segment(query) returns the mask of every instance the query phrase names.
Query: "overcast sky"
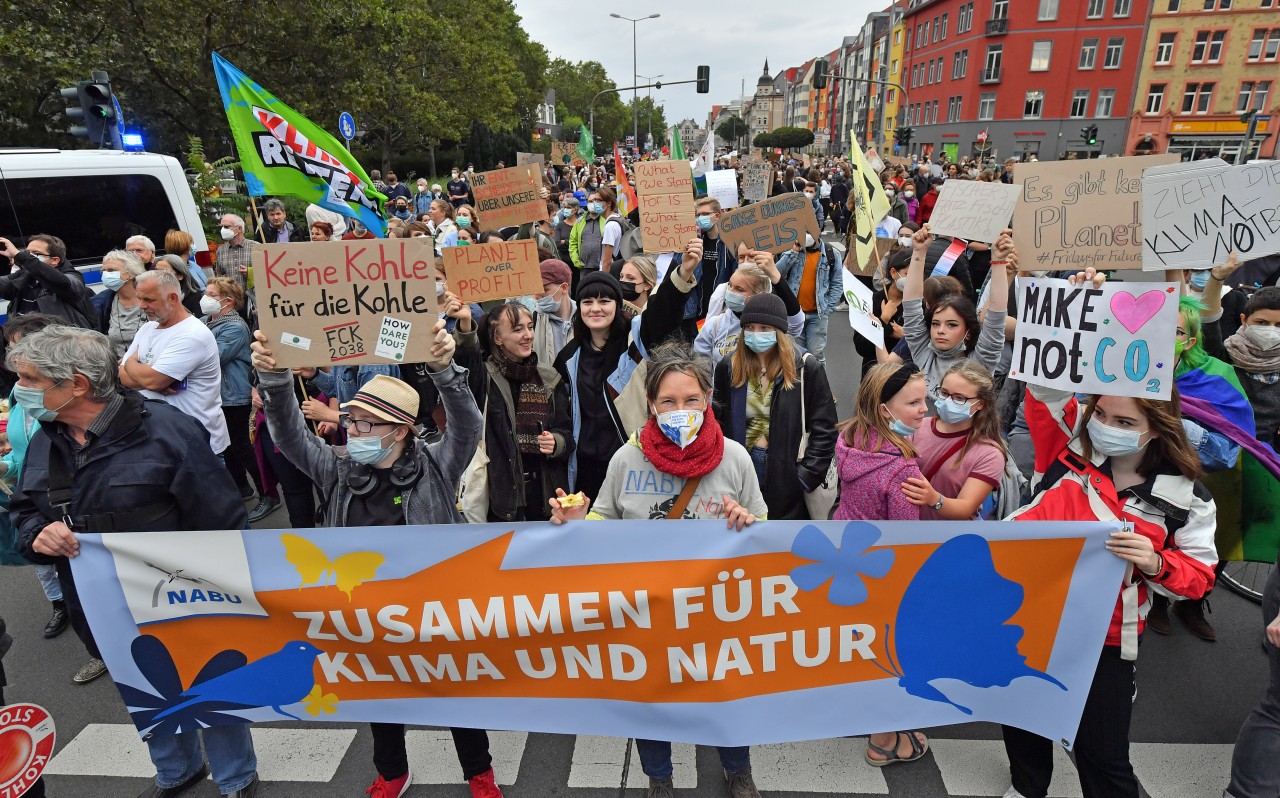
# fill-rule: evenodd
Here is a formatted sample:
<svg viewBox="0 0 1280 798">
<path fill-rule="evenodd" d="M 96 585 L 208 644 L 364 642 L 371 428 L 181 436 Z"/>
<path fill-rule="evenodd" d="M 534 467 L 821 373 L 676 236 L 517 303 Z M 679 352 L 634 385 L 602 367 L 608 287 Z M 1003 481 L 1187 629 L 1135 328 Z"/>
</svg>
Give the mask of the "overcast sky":
<svg viewBox="0 0 1280 798">
<path fill-rule="evenodd" d="M 807 0 L 791 7 L 776 0 L 735 0 L 731 3 L 654 0 L 643 4 L 627 4 L 613 0 L 591 3 L 513 0 L 530 37 L 546 46 L 551 56 L 574 61 L 600 61 L 617 86 L 632 86 L 632 23 L 609 17 L 610 12 L 634 18 L 659 12 L 660 18 L 641 21 L 636 26 L 638 47 L 637 70 L 641 76 L 665 75 L 660 81 L 694 80 L 699 63 L 711 66 L 710 94 L 698 95 L 693 84 L 653 91 L 655 103 L 662 103 L 669 125 L 689 117 L 702 126 L 712 106 L 726 104 L 739 96 L 744 79 L 747 93 L 752 94 L 767 57 L 772 75 L 837 48 L 845 35 L 853 35 L 864 23 L 868 13 L 886 8 L 890 0 Z"/>
</svg>

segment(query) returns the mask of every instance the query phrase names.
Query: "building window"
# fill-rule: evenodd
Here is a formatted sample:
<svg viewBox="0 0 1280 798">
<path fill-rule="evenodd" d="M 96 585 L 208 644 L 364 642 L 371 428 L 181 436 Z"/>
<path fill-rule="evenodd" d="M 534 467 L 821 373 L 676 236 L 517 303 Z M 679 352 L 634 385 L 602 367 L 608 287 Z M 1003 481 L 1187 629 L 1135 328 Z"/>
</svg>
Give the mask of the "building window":
<svg viewBox="0 0 1280 798">
<path fill-rule="evenodd" d="M 1129 17 L 1131 13 L 1131 0 L 1115 0 L 1113 11 L 1113 17 L 1120 18 Z"/>
<path fill-rule="evenodd" d="M 988 45 L 985 60 L 984 72 L 989 75 L 997 75 L 1001 69 L 1003 45 Z"/>
<path fill-rule="evenodd" d="M 1168 0 L 1167 13 L 1177 13 L 1180 9 L 1181 0 Z"/>
<path fill-rule="evenodd" d="M 1210 82 L 1204 83 L 1187 83 L 1182 104 L 1182 113 L 1208 114 L 1215 83 Z"/>
<path fill-rule="evenodd" d="M 957 33 L 963 33 L 969 31 L 972 27 L 974 8 L 974 3 L 970 2 L 961 6 L 958 12 L 957 27 Z"/>
<path fill-rule="evenodd" d="M 1166 84 L 1151 84 L 1149 87 L 1145 109 L 1145 113 L 1149 115 L 1154 115 L 1159 114 L 1162 109 L 1163 105 Z"/>
<path fill-rule="evenodd" d="M 1265 111 L 1271 85 L 1270 81 L 1260 81 L 1256 82 L 1246 81 L 1241 84 L 1236 111 L 1240 113 L 1252 110 Z"/>
<path fill-rule="evenodd" d="M 1124 40 L 1121 36 L 1114 38 L 1109 38 L 1104 56 L 1103 69 L 1119 69 L 1122 63 L 1124 44 Z"/>
<path fill-rule="evenodd" d="M 1191 63 L 1196 64 L 1206 63 L 1213 64 L 1220 63 L 1227 31 L 1197 31 L 1192 53 Z"/>
<path fill-rule="evenodd" d="M 953 57 L 953 70 L 952 79 L 962 79 L 966 77 L 967 71 L 968 50 L 964 49 L 956 52 Z"/>
<path fill-rule="evenodd" d="M 1048 71 L 1050 67 L 1051 54 L 1053 42 L 1050 40 L 1034 42 L 1031 56 L 1030 67 L 1030 71 L 1036 72 L 1041 71 Z"/>
<path fill-rule="evenodd" d="M 981 93 L 978 114 L 978 119 L 981 121 L 993 120 L 995 115 L 996 97 L 996 93 Z"/>
<path fill-rule="evenodd" d="M 1177 34 L 1173 32 L 1163 32 L 1160 35 L 1156 49 L 1155 58 L 1155 64 L 1160 65 L 1167 65 L 1172 62 L 1174 50 L 1176 42 Z"/>
<path fill-rule="evenodd" d="M 1248 60 L 1253 63 L 1261 60 L 1274 61 L 1280 53 L 1280 28 L 1275 29 L 1256 29 L 1253 34 L 1248 53 Z"/>
<path fill-rule="evenodd" d="M 891 104 L 896 101 L 896 89 L 890 88 L 887 93 L 887 102 Z"/>
<path fill-rule="evenodd" d="M 1038 16 L 1038 21 L 1053 21 L 1057 19 L 1058 15 L 1058 0 L 1040 0 Z"/>
<path fill-rule="evenodd" d="M 992 7 L 992 11 L 991 20 L 1003 20 L 1008 18 L 1008 10 L 1009 4 L 1008 0 L 993 0 Z"/>
<path fill-rule="evenodd" d="M 1045 91 L 1041 90 L 1032 90 L 1026 92 L 1024 106 L 1024 118 L 1031 119 L 1039 119 L 1042 115 Z"/>
<path fill-rule="evenodd" d="M 939 100 L 934 100 L 932 104 L 932 122 L 936 124 L 938 120 L 938 114 L 939 110 L 940 102 Z"/>
<path fill-rule="evenodd" d="M 1097 54 L 1100 42 L 1099 38 L 1085 38 L 1082 44 L 1078 68 L 1081 70 L 1091 70 L 1095 68 Z"/>
<path fill-rule="evenodd" d="M 1204 0 L 1204 11 L 1223 10 L 1230 10 L 1232 6 L 1232 0 Z"/>
<path fill-rule="evenodd" d="M 1116 92 L 1115 89 L 1100 89 L 1098 95 L 1095 117 L 1104 119 L 1112 116 Z"/>
<path fill-rule="evenodd" d="M 947 36 L 949 21 L 949 14 L 944 13 L 941 18 L 941 39 L 945 40 Z"/>
<path fill-rule="evenodd" d="M 1086 12 L 1086 18 L 1092 19 L 1103 18 L 1106 0 L 1089 0 Z"/>
<path fill-rule="evenodd" d="M 1074 90 L 1070 113 L 1070 118 L 1081 118 L 1086 116 L 1088 103 L 1091 91 L 1087 89 Z"/>
</svg>

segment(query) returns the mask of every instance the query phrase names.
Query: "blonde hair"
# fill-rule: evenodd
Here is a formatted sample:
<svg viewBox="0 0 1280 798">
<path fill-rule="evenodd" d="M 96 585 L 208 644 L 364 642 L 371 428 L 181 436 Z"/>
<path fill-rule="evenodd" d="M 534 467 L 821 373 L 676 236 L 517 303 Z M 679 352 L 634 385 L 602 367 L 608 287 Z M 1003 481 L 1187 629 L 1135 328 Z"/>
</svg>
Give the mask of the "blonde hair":
<svg viewBox="0 0 1280 798">
<path fill-rule="evenodd" d="M 889 421 L 880 411 L 881 405 L 899 393 L 913 380 L 924 380 L 924 375 L 911 365 L 904 364 L 882 363 L 871 368 L 860 383 L 855 400 L 855 416 L 842 424 L 843 440 L 848 446 L 867 451 L 874 445 L 872 433 L 881 440 L 893 444 L 905 458 L 914 458 L 918 454 L 912 443 L 905 437 L 893 430 Z M 890 379 L 905 369 L 911 372 L 900 388 L 890 396 L 882 397 L 886 385 Z"/>
<path fill-rule="evenodd" d="M 758 354 L 745 345 L 745 331 L 740 333 L 737 346 L 731 357 L 731 380 L 733 387 L 740 387 L 763 372 L 765 382 L 770 385 L 781 376 L 784 389 L 791 389 L 797 380 L 797 370 L 795 362 L 795 350 L 791 337 L 783 330 L 778 330 L 776 344 L 772 349 Z"/>
<path fill-rule="evenodd" d="M 764 270 L 754 263 L 740 263 L 735 271 L 735 274 L 742 274 L 749 278 L 752 282 L 752 287 L 755 294 L 771 293 L 771 282 L 769 276 Z"/>
<path fill-rule="evenodd" d="M 647 284 L 655 288 L 657 284 L 657 270 L 655 258 L 647 255 L 637 254 L 629 258 L 626 262 L 631 264 L 641 275 Z"/>
</svg>

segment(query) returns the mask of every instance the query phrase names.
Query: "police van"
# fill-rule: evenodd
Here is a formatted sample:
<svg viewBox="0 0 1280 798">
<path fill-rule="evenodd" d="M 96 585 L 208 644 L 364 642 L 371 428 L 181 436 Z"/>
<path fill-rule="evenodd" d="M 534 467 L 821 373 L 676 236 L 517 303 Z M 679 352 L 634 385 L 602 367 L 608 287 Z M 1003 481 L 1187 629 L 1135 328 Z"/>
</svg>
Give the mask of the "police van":
<svg viewBox="0 0 1280 798">
<path fill-rule="evenodd" d="M 181 165 L 175 158 L 154 153 L 107 150 L 73 150 L 0 148 L 0 234 L 23 248 L 28 237 L 39 233 L 55 235 L 65 242 L 69 262 L 84 274 L 86 282 L 96 291 L 101 290 L 100 277 L 102 258 L 110 250 L 123 249 L 129 236 L 143 234 L 152 240 L 160 252 L 169 229 L 180 229 L 193 236 L 196 261 L 204 268 L 213 263 L 189 183 Z M 0 315 L 7 311 L 7 303 L 0 301 Z"/>
</svg>

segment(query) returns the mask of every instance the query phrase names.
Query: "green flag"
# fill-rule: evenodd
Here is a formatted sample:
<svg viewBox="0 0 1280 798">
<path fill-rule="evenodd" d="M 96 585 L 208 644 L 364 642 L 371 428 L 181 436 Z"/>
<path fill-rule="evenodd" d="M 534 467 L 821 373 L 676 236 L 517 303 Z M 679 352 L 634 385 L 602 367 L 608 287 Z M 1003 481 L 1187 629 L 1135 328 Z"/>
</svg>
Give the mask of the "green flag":
<svg viewBox="0 0 1280 798">
<path fill-rule="evenodd" d="M 579 156 L 588 164 L 593 164 L 595 159 L 593 136 L 586 126 L 582 124 L 577 150 Z"/>
<path fill-rule="evenodd" d="M 673 160 L 688 160 L 686 152 L 677 127 L 672 127 L 672 142 L 670 150 L 670 158 Z"/>
<path fill-rule="evenodd" d="M 358 162 L 334 136 L 287 106 L 215 52 L 213 64 L 228 121 L 238 152 L 248 191 L 251 196 L 274 195 L 296 196 L 343 216 L 357 219 L 364 227 L 385 236 L 386 224 L 383 208 L 385 197 L 374 190 L 372 182 Z"/>
</svg>

